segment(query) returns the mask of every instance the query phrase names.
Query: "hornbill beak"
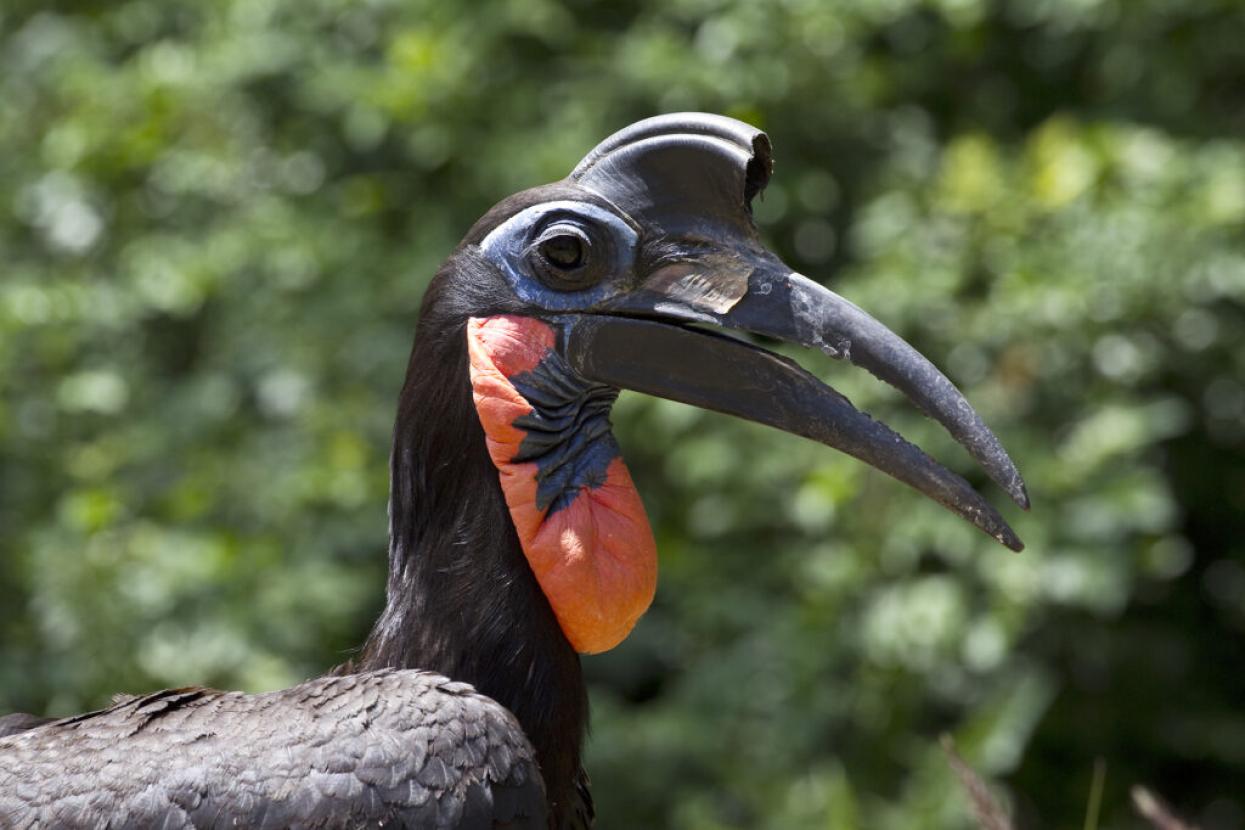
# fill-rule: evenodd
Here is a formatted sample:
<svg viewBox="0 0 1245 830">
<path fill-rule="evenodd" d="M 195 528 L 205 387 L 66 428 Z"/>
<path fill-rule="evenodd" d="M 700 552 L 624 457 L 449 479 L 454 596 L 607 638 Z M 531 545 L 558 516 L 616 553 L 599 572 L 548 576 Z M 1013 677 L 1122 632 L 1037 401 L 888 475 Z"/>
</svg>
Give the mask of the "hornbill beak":
<svg viewBox="0 0 1245 830">
<path fill-rule="evenodd" d="M 600 300 L 589 312 L 562 317 L 560 349 L 573 368 L 587 379 L 741 417 L 813 439 L 862 460 L 932 498 L 1014 551 L 1024 546 L 1002 517 L 965 481 L 790 360 L 757 347 L 688 324 L 706 324 L 753 333 L 813 348 L 864 368 L 904 393 L 918 408 L 942 424 L 1016 504 L 1027 510 L 1028 499 L 1022 478 L 1001 444 L 954 385 L 913 347 L 853 303 L 794 271 L 761 245 L 751 214 L 751 199 L 764 188 L 772 168 L 768 138 L 761 131 L 733 119 L 701 114 L 675 114 L 641 121 L 608 138 L 582 161 L 569 180 L 607 201 L 633 222 L 638 231 L 637 283 Z"/>
</svg>

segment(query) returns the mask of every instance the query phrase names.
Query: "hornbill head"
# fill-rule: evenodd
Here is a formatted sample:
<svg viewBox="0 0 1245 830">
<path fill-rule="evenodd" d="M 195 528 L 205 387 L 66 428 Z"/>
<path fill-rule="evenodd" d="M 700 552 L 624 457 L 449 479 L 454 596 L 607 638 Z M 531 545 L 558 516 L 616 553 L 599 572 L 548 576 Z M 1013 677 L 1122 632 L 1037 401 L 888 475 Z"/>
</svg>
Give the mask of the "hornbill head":
<svg viewBox="0 0 1245 830">
<path fill-rule="evenodd" d="M 568 640 L 580 652 L 600 652 L 620 643 L 652 600 L 656 576 L 655 545 L 642 506 L 609 428 L 609 410 L 620 389 L 631 389 L 768 424 L 848 453 L 922 492 L 1016 551 L 1023 545 L 1000 515 L 963 480 L 788 359 L 711 329 L 737 330 L 815 348 L 866 369 L 899 390 L 950 433 L 1019 505 L 1028 507 L 1023 480 L 999 442 L 949 380 L 911 346 L 856 305 L 794 271 L 762 245 L 751 212 L 751 201 L 765 186 L 773 168 L 768 136 L 745 123 L 716 115 L 685 113 L 650 118 L 625 128 L 594 148 L 564 181 L 516 194 L 480 219 L 456 254 L 460 264 L 437 279 L 458 280 L 455 329 L 464 333 L 474 403 L 522 549 Z"/>
</svg>

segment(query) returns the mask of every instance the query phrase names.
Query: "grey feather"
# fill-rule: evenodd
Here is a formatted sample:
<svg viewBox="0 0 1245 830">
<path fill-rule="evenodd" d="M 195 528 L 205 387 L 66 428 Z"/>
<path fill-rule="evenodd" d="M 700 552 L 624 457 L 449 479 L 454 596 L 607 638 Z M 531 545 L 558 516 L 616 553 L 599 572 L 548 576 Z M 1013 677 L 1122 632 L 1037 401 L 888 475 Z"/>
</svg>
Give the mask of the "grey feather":
<svg viewBox="0 0 1245 830">
<path fill-rule="evenodd" d="M 39 717 L 23 713 L 15 713 L 7 715 L 0 716 L 0 738 L 19 733 L 52 722 L 53 719 Z"/>
<path fill-rule="evenodd" d="M 241 826 L 261 828 L 375 826 L 460 830 L 548 827 L 545 793 L 532 747 L 512 714 L 493 700 L 435 673 L 410 670 L 384 670 L 316 679 L 285 690 L 255 695 L 194 688 L 169 690 L 131 699 L 97 712 L 42 724 L 7 716 L 0 725 L 33 727 L 0 738 L 0 825 L 7 828 L 127 826 L 190 828 Z"/>
</svg>

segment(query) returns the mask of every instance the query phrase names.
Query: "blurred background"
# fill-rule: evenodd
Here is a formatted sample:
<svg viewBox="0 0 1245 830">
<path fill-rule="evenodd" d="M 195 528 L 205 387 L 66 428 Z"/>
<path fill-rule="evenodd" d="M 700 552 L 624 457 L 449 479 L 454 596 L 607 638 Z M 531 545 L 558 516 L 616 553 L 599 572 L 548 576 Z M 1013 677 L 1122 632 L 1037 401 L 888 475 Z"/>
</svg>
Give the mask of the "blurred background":
<svg viewBox="0 0 1245 830">
<path fill-rule="evenodd" d="M 967 476 L 1002 507 L 1029 547 L 1015 556 L 908 489 L 822 447 L 713 414 L 624 393 L 614 422 L 658 536 L 663 577 L 654 607 L 622 647 L 586 661 L 595 716 L 588 759 L 603 828 L 960 828 L 974 825 L 937 741 L 944 731 L 1007 798 L 1024 828 L 1082 827 L 1096 759 L 1106 771 L 1100 828 L 1139 828 L 1126 799 L 1132 783 L 1149 784 L 1207 830 L 1245 826 L 1245 6 L 1228 0 L 614 0 L 516 0 L 477 4 L 416 0 L 139 0 L 92 2 L 6 1 L 0 11 L 0 709 L 63 714 L 104 705 L 112 693 L 194 683 L 260 691 L 293 683 L 340 663 L 361 642 L 383 600 L 388 439 L 422 288 L 478 215 L 510 192 L 562 177 L 600 138 L 642 116 L 687 108 L 723 112 L 766 128 L 776 146 L 776 174 L 756 213 L 766 240 L 790 263 L 864 306 L 944 368 L 1004 440 L 1029 482 L 1034 510 L 1021 515 L 935 425 L 865 373 L 802 353 L 801 362 Z"/>
</svg>

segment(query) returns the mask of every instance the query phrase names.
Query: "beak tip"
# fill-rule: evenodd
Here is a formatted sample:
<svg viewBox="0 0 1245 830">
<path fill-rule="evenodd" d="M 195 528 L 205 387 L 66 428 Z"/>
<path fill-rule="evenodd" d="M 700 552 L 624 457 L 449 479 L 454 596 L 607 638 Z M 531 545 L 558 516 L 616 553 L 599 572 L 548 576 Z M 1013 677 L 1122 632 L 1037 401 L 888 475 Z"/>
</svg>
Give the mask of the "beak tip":
<svg viewBox="0 0 1245 830">
<path fill-rule="evenodd" d="M 1011 527 L 998 513 L 991 509 L 991 518 L 988 522 L 987 533 L 1001 544 L 1013 551 L 1018 553 L 1024 550 L 1025 545 Z M 1029 507 L 1028 495 L 1023 482 L 1017 477 L 1015 481 L 1017 486 L 1006 489 L 1018 506 L 1027 511 Z"/>
<path fill-rule="evenodd" d="M 1015 552 L 1021 552 L 1025 546 L 1017 534 L 997 510 L 964 482 L 965 491 L 961 494 L 961 498 L 942 503 L 953 511 L 973 524 L 980 530 L 997 542 Z"/>
<path fill-rule="evenodd" d="M 1006 492 L 1013 502 L 1023 510 L 1029 510 L 1030 502 L 1026 485 L 1018 469 L 995 435 L 979 419 L 977 424 L 979 436 L 984 436 L 984 449 L 973 443 L 967 444 L 970 452 L 993 481 Z"/>
<path fill-rule="evenodd" d="M 1029 511 L 1031 504 L 1025 483 L 1018 476 L 1013 486 L 1008 489 L 1008 493 L 1012 499 L 1023 511 Z"/>
</svg>

